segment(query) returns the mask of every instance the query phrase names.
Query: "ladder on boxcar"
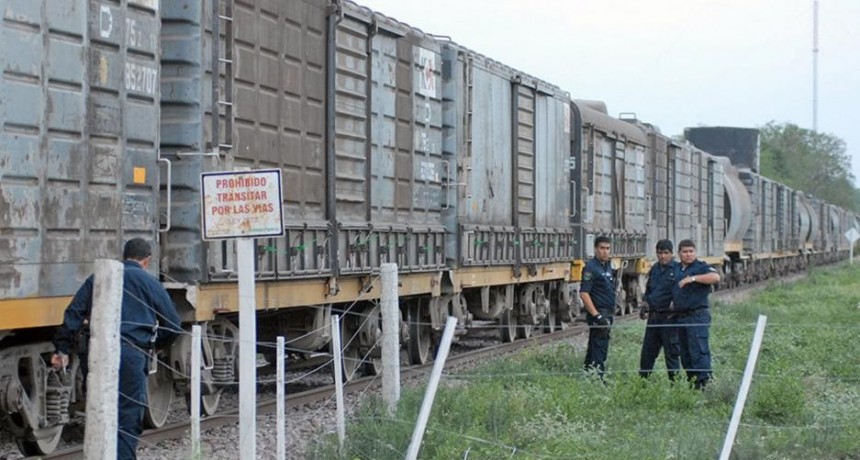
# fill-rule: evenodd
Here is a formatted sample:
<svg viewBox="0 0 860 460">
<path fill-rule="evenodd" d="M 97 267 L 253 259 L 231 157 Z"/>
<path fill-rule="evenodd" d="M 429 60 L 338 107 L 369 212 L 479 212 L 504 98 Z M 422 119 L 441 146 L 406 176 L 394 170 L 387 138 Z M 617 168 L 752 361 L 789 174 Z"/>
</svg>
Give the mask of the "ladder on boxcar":
<svg viewBox="0 0 860 460">
<path fill-rule="evenodd" d="M 234 40 L 235 36 L 234 17 L 234 0 L 212 0 L 212 43 L 211 72 L 213 111 L 211 120 L 212 126 L 212 147 L 219 157 L 229 154 L 233 147 L 234 105 Z M 220 85 L 222 75 L 224 83 L 224 89 L 222 95 Z M 222 120 L 224 129 L 223 142 L 221 138 L 221 124 Z M 221 52 L 223 47 L 223 57 Z"/>
</svg>

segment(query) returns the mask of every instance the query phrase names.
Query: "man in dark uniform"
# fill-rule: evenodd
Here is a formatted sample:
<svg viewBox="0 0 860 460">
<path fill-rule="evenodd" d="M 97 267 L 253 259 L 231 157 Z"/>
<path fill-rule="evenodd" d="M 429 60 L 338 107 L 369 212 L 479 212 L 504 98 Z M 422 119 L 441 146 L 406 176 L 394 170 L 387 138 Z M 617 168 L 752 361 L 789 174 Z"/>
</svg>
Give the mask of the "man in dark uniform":
<svg viewBox="0 0 860 460">
<path fill-rule="evenodd" d="M 661 348 L 663 349 L 666 366 L 670 380 L 674 380 L 676 375 L 680 368 L 680 353 L 677 329 L 670 318 L 670 313 L 669 309 L 672 302 L 672 293 L 675 282 L 675 274 L 677 263 L 673 257 L 673 243 L 669 240 L 665 239 L 657 242 L 656 249 L 658 263 L 652 266 L 649 272 L 645 295 L 646 304 L 643 308 L 643 313 L 647 315 L 647 323 L 640 356 L 640 376 L 647 378 L 651 373 Z"/>
<path fill-rule="evenodd" d="M 611 326 L 615 309 L 615 281 L 610 260 L 611 241 L 608 237 L 600 236 L 594 240 L 594 257 L 588 260 L 583 270 L 580 291 L 580 296 L 587 312 L 586 319 L 589 329 L 589 336 L 584 366 L 586 370 L 597 369 L 598 373 L 602 379 L 605 369 L 605 362 L 607 358 Z"/>
<path fill-rule="evenodd" d="M 143 428 L 143 421 L 147 400 L 146 386 L 147 382 L 150 350 L 168 345 L 180 331 L 181 320 L 167 292 L 158 280 L 146 271 L 152 258 L 149 244 L 141 238 L 133 238 L 125 244 L 123 252 L 124 263 L 123 292 L 121 306 L 121 344 L 119 382 L 117 459 L 135 459 L 138 438 Z M 90 275 L 84 282 L 65 311 L 63 324 L 59 327 L 53 340 L 56 350 L 50 361 L 55 368 L 64 368 L 68 363 L 68 356 L 76 335 L 91 314 L 94 276 Z"/>
<path fill-rule="evenodd" d="M 680 262 L 676 271 L 677 282 L 673 289 L 673 314 L 675 323 L 678 327 L 679 341 L 681 349 L 681 361 L 689 380 L 693 382 L 696 388 L 703 389 L 707 384 L 711 375 L 711 360 L 709 344 L 709 331 L 711 319 L 709 311 L 709 294 L 712 286 L 720 281 L 720 276 L 714 268 L 696 258 L 695 244 L 690 240 L 682 240 L 679 245 Z"/>
</svg>

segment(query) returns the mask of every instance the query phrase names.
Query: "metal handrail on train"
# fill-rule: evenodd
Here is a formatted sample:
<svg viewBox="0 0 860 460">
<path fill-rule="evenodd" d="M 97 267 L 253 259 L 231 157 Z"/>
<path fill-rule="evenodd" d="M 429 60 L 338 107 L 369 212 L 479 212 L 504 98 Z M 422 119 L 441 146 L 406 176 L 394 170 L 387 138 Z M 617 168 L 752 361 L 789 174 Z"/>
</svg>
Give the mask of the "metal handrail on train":
<svg viewBox="0 0 860 460">
<path fill-rule="evenodd" d="M 167 196 L 166 211 L 166 224 L 164 228 L 160 228 L 158 232 L 168 232 L 171 228 L 172 194 L 172 164 L 170 160 L 159 156 L 158 161 L 164 161 L 167 167 L 167 183 L 166 192 Z"/>
</svg>

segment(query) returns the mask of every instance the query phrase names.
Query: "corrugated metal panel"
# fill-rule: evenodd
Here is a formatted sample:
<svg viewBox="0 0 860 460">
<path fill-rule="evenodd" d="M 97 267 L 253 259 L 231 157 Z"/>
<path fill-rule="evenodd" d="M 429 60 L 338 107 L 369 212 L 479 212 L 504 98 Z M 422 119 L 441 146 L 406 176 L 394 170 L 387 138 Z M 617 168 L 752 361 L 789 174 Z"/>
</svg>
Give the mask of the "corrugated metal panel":
<svg viewBox="0 0 860 460">
<path fill-rule="evenodd" d="M 576 256 L 575 235 L 570 226 L 571 207 L 570 198 L 570 172 L 572 168 L 571 156 L 569 99 L 567 95 L 559 91 L 551 92 L 545 88 L 534 90 L 535 100 L 534 157 L 534 202 L 533 206 L 534 228 L 528 228 L 520 221 L 523 257 L 523 263 L 536 263 L 556 261 L 568 261 Z"/>
<path fill-rule="evenodd" d="M 671 238 L 675 241 L 680 241 L 684 239 L 694 239 L 693 228 L 693 199 L 692 192 L 693 180 L 691 160 L 691 150 L 687 147 L 673 146 L 670 150 L 670 175 L 672 179 L 670 190 L 672 205 L 672 221 L 670 225 L 672 232 Z"/>
<path fill-rule="evenodd" d="M 776 222 L 777 249 L 783 251 L 796 249 L 797 245 L 793 235 L 790 216 L 791 216 L 791 190 L 783 184 L 777 184 Z"/>
<path fill-rule="evenodd" d="M 592 235 L 601 234 L 613 239 L 613 254 L 623 257 L 636 257 L 644 255 L 646 239 L 646 203 L 650 193 L 646 193 L 646 154 L 648 147 L 648 137 L 642 126 L 613 118 L 592 108 L 595 103 L 578 101 L 577 106 L 583 113 L 583 174 L 584 214 L 583 223 L 585 232 Z"/>
<path fill-rule="evenodd" d="M 775 202 L 774 183 L 766 178 L 760 177 L 761 195 L 761 209 L 760 213 L 761 225 L 761 244 L 760 249 L 764 252 L 774 252 L 776 249 L 776 240 L 774 232 L 775 226 Z"/>
<path fill-rule="evenodd" d="M 704 203 L 702 193 L 702 182 L 703 178 L 702 169 L 702 152 L 690 146 L 684 146 L 690 149 L 690 174 L 691 220 L 689 232 L 689 237 L 696 245 L 697 249 L 697 253 L 703 253 L 705 248 L 702 239 L 702 226 L 705 219 L 702 207 Z"/>
<path fill-rule="evenodd" d="M 725 236 L 727 227 L 727 223 L 725 219 L 725 189 L 726 173 L 722 164 L 716 161 L 712 156 L 709 169 L 711 175 L 709 196 L 711 201 L 711 218 L 709 227 L 711 246 L 710 244 L 711 251 L 710 255 L 717 256 L 725 254 Z"/>
<path fill-rule="evenodd" d="M 626 171 L 625 176 L 625 216 L 624 228 L 631 232 L 642 232 L 645 228 L 645 212 L 647 196 L 646 193 L 645 170 L 645 147 L 640 145 L 628 144 L 625 156 L 625 167 Z"/>
<path fill-rule="evenodd" d="M 535 179 L 536 157 L 535 147 L 536 127 L 536 94 L 530 89 L 518 84 L 516 95 L 516 153 L 516 203 L 518 216 L 517 225 L 525 227 L 532 227 L 536 226 L 535 207 L 535 195 L 536 183 Z"/>
<path fill-rule="evenodd" d="M 70 295 L 92 271 L 91 261 L 97 258 L 118 258 L 124 240 L 138 235 L 154 242 L 159 219 L 157 206 L 159 89 L 158 40 L 160 23 L 151 2 L 64 1 L 4 1 L 0 1 L 2 41 L 0 87 L 0 292 L 0 298 Z M 151 270 L 158 272 L 158 253 Z"/>
<path fill-rule="evenodd" d="M 224 101 L 233 102 L 233 131 L 226 133 L 223 108 L 218 109 L 221 125 L 219 142 L 212 140 L 212 23 L 211 2 L 166 2 L 161 13 L 163 25 L 162 138 L 162 153 L 173 155 L 173 227 L 165 239 L 169 274 L 174 279 L 189 282 L 235 277 L 235 244 L 231 242 L 204 243 L 200 238 L 199 176 L 201 172 L 241 167 L 258 168 L 276 167 L 283 170 L 284 209 L 287 233 L 285 238 L 258 240 L 262 256 L 257 266 L 259 276 L 315 276 L 328 273 L 326 241 L 328 237 L 325 195 L 325 136 L 326 0 L 306 0 L 291 2 L 254 2 L 237 0 L 233 11 L 235 40 L 227 44 L 223 30 L 219 42 L 219 55 L 223 57 L 227 48 L 231 48 L 234 60 L 233 92 L 226 95 L 225 64 L 219 66 L 219 92 Z M 217 159 L 203 154 L 214 151 L 215 144 L 232 138 L 232 156 Z"/>
<path fill-rule="evenodd" d="M 656 240 L 668 238 L 669 234 L 668 227 L 672 218 L 668 213 L 669 206 L 667 202 L 669 194 L 668 187 L 668 139 L 655 131 L 651 133 L 652 147 L 650 151 L 650 160 L 653 164 L 649 169 L 646 165 L 646 170 L 652 171 L 651 177 L 647 182 L 651 187 L 653 224 L 655 228 L 655 234 L 648 246 L 649 250 L 656 246 Z"/>
<path fill-rule="evenodd" d="M 347 2 L 347 17 L 339 24 L 337 37 L 336 140 L 336 190 L 338 223 L 344 231 L 339 241 L 342 273 L 371 271 L 384 262 L 396 262 L 402 270 L 431 269 L 444 266 L 441 250 L 444 231 L 441 221 L 443 194 L 442 130 L 440 78 L 441 61 L 439 45 L 431 38 L 381 16 L 368 16 L 369 11 Z M 398 36 L 385 32 L 397 30 Z"/>
<path fill-rule="evenodd" d="M 590 192 L 586 212 L 586 227 L 592 232 L 611 233 L 614 227 L 613 210 L 615 209 L 613 197 L 615 142 L 596 129 L 589 129 L 591 137 L 588 153 L 588 157 L 592 175 L 588 177 L 590 185 Z"/>
</svg>

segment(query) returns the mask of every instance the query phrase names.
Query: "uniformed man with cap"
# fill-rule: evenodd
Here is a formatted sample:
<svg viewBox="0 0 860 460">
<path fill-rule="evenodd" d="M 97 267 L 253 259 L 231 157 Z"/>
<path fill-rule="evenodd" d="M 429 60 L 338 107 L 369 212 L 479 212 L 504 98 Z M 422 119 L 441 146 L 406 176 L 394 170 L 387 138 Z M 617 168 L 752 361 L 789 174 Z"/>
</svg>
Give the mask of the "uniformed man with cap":
<svg viewBox="0 0 860 460">
<path fill-rule="evenodd" d="M 610 261 L 611 241 L 608 237 L 600 236 L 594 240 L 594 257 L 588 260 L 583 270 L 580 292 L 580 296 L 587 313 L 586 321 L 589 327 L 589 336 L 584 366 L 586 370 L 596 369 L 602 379 L 605 369 L 605 362 L 607 358 L 610 335 L 610 327 L 613 321 L 616 300 L 615 285 L 615 279 Z"/>
<path fill-rule="evenodd" d="M 662 347 L 668 375 L 670 380 L 674 379 L 680 368 L 680 353 L 678 333 L 671 315 L 670 309 L 678 262 L 673 259 L 673 242 L 665 238 L 656 243 L 657 263 L 652 266 L 649 272 L 644 298 L 646 303 L 641 310 L 648 317 L 640 355 L 640 376 L 647 378 L 651 374 L 656 360 Z"/>
<path fill-rule="evenodd" d="M 709 331 L 711 320 L 709 309 L 709 297 L 711 286 L 719 282 L 721 277 L 714 268 L 696 258 L 696 246 L 691 240 L 683 240 L 678 245 L 680 262 L 677 267 L 676 274 L 677 281 L 673 289 L 673 303 L 672 310 L 675 323 L 678 328 L 679 342 L 681 349 L 681 361 L 688 378 L 697 388 L 703 389 L 711 378 L 711 360 L 709 344 Z"/>
</svg>

